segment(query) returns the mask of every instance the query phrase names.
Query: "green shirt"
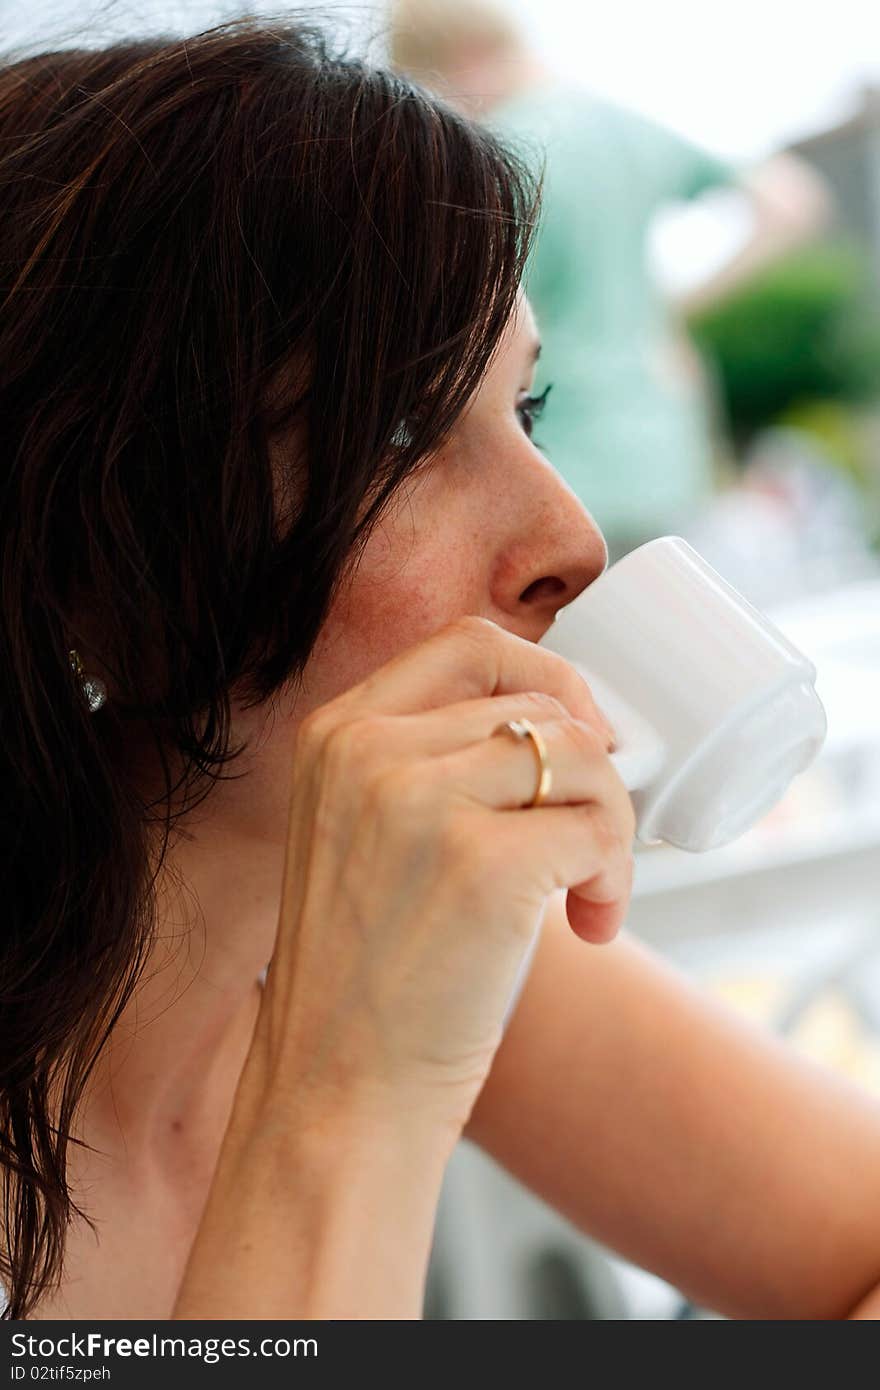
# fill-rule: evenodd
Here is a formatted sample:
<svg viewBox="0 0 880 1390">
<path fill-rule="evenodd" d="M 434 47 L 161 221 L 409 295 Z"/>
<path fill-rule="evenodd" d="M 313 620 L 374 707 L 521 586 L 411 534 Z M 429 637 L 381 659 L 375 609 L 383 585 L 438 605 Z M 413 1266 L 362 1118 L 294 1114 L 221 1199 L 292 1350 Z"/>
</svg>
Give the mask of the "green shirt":
<svg viewBox="0 0 880 1390">
<path fill-rule="evenodd" d="M 579 90 L 556 87 L 532 89 L 494 111 L 490 124 L 538 168 L 546 155 L 542 221 L 526 283 L 543 342 L 540 381 L 554 383 L 535 436 L 561 474 L 610 536 L 646 537 L 676 529 L 704 500 L 713 485 L 709 425 L 699 378 L 683 369 L 675 344 L 678 331 L 648 268 L 645 237 L 655 212 L 667 201 L 693 198 L 714 185 L 735 183 L 736 170 L 654 122 Z"/>
</svg>

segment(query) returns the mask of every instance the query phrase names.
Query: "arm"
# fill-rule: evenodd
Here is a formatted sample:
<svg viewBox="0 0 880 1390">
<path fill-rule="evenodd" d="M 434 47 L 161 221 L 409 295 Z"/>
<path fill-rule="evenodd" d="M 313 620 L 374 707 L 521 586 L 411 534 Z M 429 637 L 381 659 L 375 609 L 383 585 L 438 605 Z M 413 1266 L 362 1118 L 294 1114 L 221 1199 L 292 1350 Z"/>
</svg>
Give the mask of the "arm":
<svg viewBox="0 0 880 1390">
<path fill-rule="evenodd" d="M 267 1090 L 255 1078 L 255 1062 L 248 1058 L 205 1209 L 171 1315 L 172 1319 L 421 1319 L 425 1277 L 442 1177 L 455 1138 L 400 1118 L 371 1114 L 352 1097 L 325 1097 L 323 1104 L 282 1107 L 276 1094 L 269 1105 L 255 1098 Z M 281 1110 L 290 1116 L 279 1124 Z"/>
<path fill-rule="evenodd" d="M 826 229 L 833 216 L 833 201 L 825 181 L 803 160 L 791 154 L 777 154 L 741 176 L 740 189 L 748 199 L 753 218 L 752 230 L 745 244 L 716 274 L 672 302 L 683 316 L 698 313 L 727 298 L 766 267 Z"/>
<path fill-rule="evenodd" d="M 465 1132 L 532 1189 L 590 1234 L 673 1283 L 697 1301 L 734 1317 L 827 1319 L 846 1317 L 880 1280 L 880 1107 L 874 1100 L 723 1009 L 645 949 L 624 938 L 597 951 L 576 940 L 566 923 L 564 901 L 555 897 L 548 906 L 542 937 L 528 982 Z"/>
<path fill-rule="evenodd" d="M 313 710 L 298 724 L 277 937 L 257 1019 L 205 1207 L 173 1308 L 174 1318 L 418 1318 L 442 1172 L 491 1067 L 517 971 L 545 907 L 547 884 L 570 885 L 568 911 L 578 930 L 594 941 L 613 935 L 624 915 L 631 881 L 632 806 L 606 755 L 611 737 L 582 678 L 561 658 L 480 618 L 465 616 L 401 653 L 358 685 Z M 508 815 L 535 792 L 534 758 L 517 758 L 491 733 L 525 708 L 540 719 L 549 745 L 565 748 L 565 772 L 549 791 L 558 802 Z M 507 865 L 506 894 L 496 891 L 499 864 Z"/>
</svg>

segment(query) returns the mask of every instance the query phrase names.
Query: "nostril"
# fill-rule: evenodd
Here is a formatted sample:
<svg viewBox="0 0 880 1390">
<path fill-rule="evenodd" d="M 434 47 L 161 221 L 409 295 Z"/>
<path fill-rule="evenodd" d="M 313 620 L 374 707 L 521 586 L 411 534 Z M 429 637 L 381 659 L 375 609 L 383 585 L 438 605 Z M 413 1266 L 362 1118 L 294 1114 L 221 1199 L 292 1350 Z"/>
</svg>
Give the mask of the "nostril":
<svg viewBox="0 0 880 1390">
<path fill-rule="evenodd" d="M 554 576 L 549 577 L 543 577 L 530 584 L 522 593 L 520 597 L 520 602 L 529 603 L 557 596 L 566 590 L 565 582 Z"/>
</svg>

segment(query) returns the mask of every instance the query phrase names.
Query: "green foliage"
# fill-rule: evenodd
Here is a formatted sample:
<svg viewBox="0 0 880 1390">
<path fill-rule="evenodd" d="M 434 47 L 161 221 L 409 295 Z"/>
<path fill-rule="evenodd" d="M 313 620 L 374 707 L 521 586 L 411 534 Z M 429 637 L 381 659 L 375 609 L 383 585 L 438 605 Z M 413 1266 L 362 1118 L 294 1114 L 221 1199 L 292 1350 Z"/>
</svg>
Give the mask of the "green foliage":
<svg viewBox="0 0 880 1390">
<path fill-rule="evenodd" d="M 821 400 L 853 403 L 880 399 L 880 306 L 868 256 L 861 247 L 843 240 L 816 244 L 793 253 L 724 302 L 693 317 L 689 325 L 696 343 L 716 370 L 733 434 L 739 443 L 804 401 Z"/>
</svg>

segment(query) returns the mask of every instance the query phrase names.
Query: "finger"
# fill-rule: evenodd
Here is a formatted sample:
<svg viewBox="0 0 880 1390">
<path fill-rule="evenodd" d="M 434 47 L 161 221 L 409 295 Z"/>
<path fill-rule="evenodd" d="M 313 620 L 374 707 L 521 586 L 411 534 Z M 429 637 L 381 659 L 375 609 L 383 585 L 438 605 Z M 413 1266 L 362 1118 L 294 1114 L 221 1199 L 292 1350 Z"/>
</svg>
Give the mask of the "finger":
<svg viewBox="0 0 880 1390">
<path fill-rule="evenodd" d="M 527 691 L 522 693 L 459 702 L 419 714 L 387 717 L 383 734 L 389 747 L 393 747 L 395 756 L 419 755 L 435 756 L 453 752 L 489 738 L 501 723 L 511 720 L 526 718 L 539 726 L 548 720 L 568 719 L 574 717 L 560 699 L 543 691 Z M 600 735 L 605 751 L 613 751 L 615 740 L 613 728 L 597 708 L 594 716 L 586 720 Z"/>
<path fill-rule="evenodd" d="M 604 944 L 614 939 L 625 922 L 630 893 L 609 904 L 589 902 L 570 890 L 566 898 L 566 913 L 569 924 L 576 935 L 582 939 L 593 944 Z"/>
<path fill-rule="evenodd" d="M 464 796 L 493 809 L 506 810 L 528 807 L 535 795 L 543 766 L 531 737 L 517 738 L 504 730 L 436 759 L 431 768 L 431 783 L 436 793 Z M 585 721 L 566 718 L 545 720 L 534 725 L 545 746 L 545 760 L 552 778 L 543 805 L 603 801 L 625 826 L 633 818 L 629 796 L 607 755 L 605 736 Z"/>
<path fill-rule="evenodd" d="M 537 690 L 553 695 L 577 718 L 597 717 L 598 711 L 587 683 L 565 659 L 509 632 L 488 619 L 468 615 L 434 633 L 424 641 L 397 655 L 334 702 L 339 708 L 356 712 L 399 714 L 415 713 L 466 700 Z"/>
<path fill-rule="evenodd" d="M 604 807 L 594 805 L 548 806 L 507 816 L 495 814 L 481 830 L 487 845 L 485 871 L 493 883 L 503 883 L 505 868 L 516 863 L 520 872 L 526 860 L 532 862 L 534 878 L 546 895 L 567 887 L 566 905 L 569 923 L 578 936 L 595 943 L 609 941 L 624 922 L 632 890 L 633 860 L 631 843 L 621 838 Z M 478 822 L 473 833 L 482 833 Z"/>
</svg>

